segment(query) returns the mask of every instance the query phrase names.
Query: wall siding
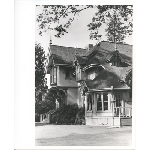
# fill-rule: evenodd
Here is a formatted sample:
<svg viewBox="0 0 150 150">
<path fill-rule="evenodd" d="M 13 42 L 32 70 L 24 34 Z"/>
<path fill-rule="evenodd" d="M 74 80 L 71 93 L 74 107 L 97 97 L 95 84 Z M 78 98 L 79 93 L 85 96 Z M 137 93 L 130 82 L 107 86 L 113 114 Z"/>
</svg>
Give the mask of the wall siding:
<svg viewBox="0 0 150 150">
<path fill-rule="evenodd" d="M 73 104 L 78 103 L 78 99 L 77 101 L 78 97 L 78 89 L 76 88 L 68 88 L 67 93 L 67 104 Z"/>
<path fill-rule="evenodd" d="M 58 66 L 57 71 L 57 86 L 70 87 L 79 87 L 77 85 L 76 78 L 72 76 L 71 75 L 71 79 L 66 79 L 66 76 L 65 69 L 64 69 L 60 66 Z"/>
</svg>

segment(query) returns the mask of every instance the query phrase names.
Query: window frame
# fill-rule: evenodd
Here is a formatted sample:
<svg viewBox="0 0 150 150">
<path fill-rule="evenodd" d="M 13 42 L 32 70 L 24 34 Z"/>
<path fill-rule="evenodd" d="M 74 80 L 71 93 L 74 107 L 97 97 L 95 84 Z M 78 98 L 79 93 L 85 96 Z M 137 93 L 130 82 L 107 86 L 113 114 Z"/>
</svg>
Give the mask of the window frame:
<svg viewBox="0 0 150 150">
<path fill-rule="evenodd" d="M 115 98 L 115 107 L 119 107 L 122 106 L 121 101 L 122 97 L 121 99 L 121 93 L 116 93 L 114 94 Z M 120 97 L 118 99 L 118 94 Z M 117 94 L 117 99 L 116 97 Z"/>
<path fill-rule="evenodd" d="M 96 95 L 96 102 L 98 103 L 97 94 L 98 96 L 98 94 L 101 95 L 101 101 L 100 101 L 102 104 L 102 110 L 98 110 L 97 106 L 99 105 L 97 104 L 96 109 L 97 111 L 98 112 L 111 112 L 110 104 L 110 100 L 108 96 L 110 93 L 108 92 L 99 92 L 101 93 L 97 92 Z M 107 94 L 107 101 L 104 101 L 104 94 Z M 103 103 L 107 102 L 107 108 L 109 109 L 105 110 L 104 106 L 105 104 Z"/>
<path fill-rule="evenodd" d="M 97 103 L 97 111 L 102 111 L 103 111 L 102 100 L 102 94 L 100 93 L 96 93 Z M 100 109 L 98 110 L 98 103 L 101 103 L 101 108 L 100 106 L 101 110 Z M 100 97 L 100 100 L 97 99 L 99 99 Z M 99 94 L 99 98 L 98 97 Z"/>
<path fill-rule="evenodd" d="M 103 107 L 104 111 L 107 111 L 109 110 L 108 106 L 108 94 L 106 93 L 103 93 Z M 104 100 L 104 94 L 107 94 L 106 96 L 107 98 L 107 100 Z M 107 103 L 107 109 L 105 110 L 105 103 Z"/>
<path fill-rule="evenodd" d="M 50 80 L 51 84 L 51 85 L 56 84 L 57 84 L 57 67 L 53 67 L 51 70 Z M 54 73 L 54 71 L 55 71 L 55 72 Z"/>
</svg>

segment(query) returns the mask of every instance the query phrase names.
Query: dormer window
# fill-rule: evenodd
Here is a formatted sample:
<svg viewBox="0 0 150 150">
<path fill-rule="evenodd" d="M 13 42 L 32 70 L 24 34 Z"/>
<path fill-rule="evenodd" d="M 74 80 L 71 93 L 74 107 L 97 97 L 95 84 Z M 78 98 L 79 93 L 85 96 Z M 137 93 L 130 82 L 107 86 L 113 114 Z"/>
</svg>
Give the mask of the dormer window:
<svg viewBox="0 0 150 150">
<path fill-rule="evenodd" d="M 106 62 L 110 64 L 110 66 L 114 66 L 118 67 L 122 65 L 122 61 L 121 63 L 122 59 L 120 55 L 118 50 L 117 50 L 115 51 L 114 51 L 109 54 L 108 55 L 106 58 Z"/>
<path fill-rule="evenodd" d="M 114 66 L 119 67 L 121 64 L 121 60 L 119 59 L 115 60 L 117 61 L 112 61 L 111 66 Z"/>
</svg>

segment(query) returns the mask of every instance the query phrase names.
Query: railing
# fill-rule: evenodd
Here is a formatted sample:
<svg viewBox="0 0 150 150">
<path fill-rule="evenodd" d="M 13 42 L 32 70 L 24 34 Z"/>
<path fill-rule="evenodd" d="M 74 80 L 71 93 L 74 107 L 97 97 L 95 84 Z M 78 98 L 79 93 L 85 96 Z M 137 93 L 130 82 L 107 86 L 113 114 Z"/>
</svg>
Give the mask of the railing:
<svg viewBox="0 0 150 150">
<path fill-rule="evenodd" d="M 132 117 L 132 108 L 130 107 L 115 107 L 114 110 L 113 114 L 114 112 L 114 116 L 123 117 Z"/>
</svg>

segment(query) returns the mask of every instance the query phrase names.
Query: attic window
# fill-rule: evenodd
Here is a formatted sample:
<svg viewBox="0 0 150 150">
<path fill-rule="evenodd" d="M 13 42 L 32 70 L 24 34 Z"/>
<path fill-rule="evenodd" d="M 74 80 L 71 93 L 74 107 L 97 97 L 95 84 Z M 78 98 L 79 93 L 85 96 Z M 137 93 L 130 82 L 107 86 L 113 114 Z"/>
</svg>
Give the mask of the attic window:
<svg viewBox="0 0 150 150">
<path fill-rule="evenodd" d="M 112 66 L 116 66 L 117 67 L 121 66 L 121 61 L 119 57 L 115 57 L 117 58 L 112 58 L 114 59 L 110 60 L 110 65 Z"/>
<path fill-rule="evenodd" d="M 119 67 L 121 64 L 119 59 L 118 61 L 114 61 L 112 62 L 112 66 L 114 66 Z"/>
</svg>

